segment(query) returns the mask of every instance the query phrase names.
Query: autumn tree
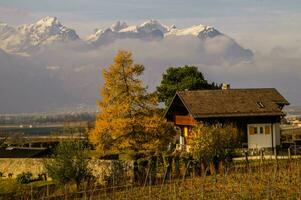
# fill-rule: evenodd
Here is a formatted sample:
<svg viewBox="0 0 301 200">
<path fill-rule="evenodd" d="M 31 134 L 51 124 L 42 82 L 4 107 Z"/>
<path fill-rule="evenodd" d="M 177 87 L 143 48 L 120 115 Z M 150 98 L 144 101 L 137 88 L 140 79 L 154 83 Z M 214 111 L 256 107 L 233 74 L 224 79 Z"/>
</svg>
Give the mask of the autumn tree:
<svg viewBox="0 0 301 200">
<path fill-rule="evenodd" d="M 235 125 L 229 124 L 223 124 L 225 125 L 220 124 L 210 125 L 202 124 L 198 124 L 193 127 L 191 135 L 192 139 L 191 146 L 191 152 L 194 159 L 199 161 L 205 165 L 207 165 L 215 160 L 213 159 L 217 157 L 219 161 L 225 160 L 229 156 L 230 156 L 235 147 L 237 147 L 239 143 L 239 134 L 238 130 Z"/>
<path fill-rule="evenodd" d="M 202 73 L 203 72 L 200 72 L 196 66 L 192 66 L 184 65 L 186 66 L 178 67 L 172 67 L 167 69 L 163 76 L 162 80 L 160 84 L 157 88 L 157 92 L 160 102 L 164 102 L 166 106 L 168 106 L 177 91 L 190 90 L 213 89 L 217 89 L 221 87 L 218 84 L 214 83 L 209 83 L 204 77 Z"/>
<path fill-rule="evenodd" d="M 90 141 L 94 144 L 101 153 L 105 153 L 108 150 L 121 150 L 125 149 L 138 151 L 143 149 L 150 150 L 156 150 L 165 147 L 168 143 L 171 136 L 173 134 L 172 129 L 162 118 L 157 108 L 157 97 L 153 94 L 149 94 L 143 83 L 139 78 L 144 70 L 144 66 L 139 64 L 134 64 L 131 53 L 126 51 L 120 50 L 114 59 L 114 63 L 110 65 L 108 69 L 103 69 L 104 84 L 101 90 L 101 100 L 98 104 L 100 111 L 96 118 L 96 122 L 95 129 L 90 132 L 89 137 Z"/>
</svg>

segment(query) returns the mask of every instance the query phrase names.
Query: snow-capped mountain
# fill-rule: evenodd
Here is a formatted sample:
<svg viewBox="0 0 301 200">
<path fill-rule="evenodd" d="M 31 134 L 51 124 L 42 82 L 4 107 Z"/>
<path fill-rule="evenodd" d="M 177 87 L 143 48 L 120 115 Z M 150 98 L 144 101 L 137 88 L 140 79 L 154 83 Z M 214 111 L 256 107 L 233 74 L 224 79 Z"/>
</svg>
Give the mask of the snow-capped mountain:
<svg viewBox="0 0 301 200">
<path fill-rule="evenodd" d="M 44 45 L 50 45 L 56 43 L 64 43 L 77 40 L 80 38 L 73 29 L 68 28 L 60 23 L 56 17 L 45 17 L 33 24 L 28 24 L 22 25 L 16 28 L 10 26 L 6 24 L 0 24 L 0 47 L 10 52 L 17 53 L 30 51 L 35 50 Z"/>
<path fill-rule="evenodd" d="M 177 29 L 175 26 L 170 29 L 166 34 L 165 32 L 165 37 L 170 36 L 195 36 L 203 40 L 208 38 L 212 38 L 217 36 L 222 35 L 220 32 L 211 26 L 210 26 L 199 24 L 200 25 L 195 25 L 191 27 L 182 29 Z"/>
<path fill-rule="evenodd" d="M 0 22 L 0 48 L 4 49 L 6 52 L 30 55 L 45 47 L 53 47 L 53 44 L 65 45 L 77 41 L 81 41 L 79 43 L 86 46 L 80 50 L 90 50 L 101 46 L 110 44 L 118 40 L 127 39 L 133 39 L 143 41 L 160 41 L 166 38 L 179 38 L 179 40 L 185 36 L 197 38 L 204 42 L 219 38 L 219 41 L 229 41 L 222 48 L 226 50 L 225 55 L 230 55 L 231 59 L 237 55 L 240 57 L 250 59 L 252 56 L 252 52 L 242 47 L 231 38 L 215 29 L 214 27 L 201 24 L 186 28 L 180 29 L 175 26 L 176 25 L 169 26 L 162 24 L 156 20 L 150 20 L 138 25 L 128 25 L 127 23 L 118 21 L 110 27 L 105 29 L 96 29 L 94 34 L 90 35 L 84 39 L 79 38 L 76 31 L 61 24 L 56 17 L 44 17 L 35 23 L 22 25 L 16 28 Z M 199 45 L 207 45 L 206 48 L 211 52 L 210 42 Z M 217 39 L 214 43 L 219 43 Z M 74 46 L 71 48 L 75 49 Z M 231 51 L 233 50 L 234 54 Z"/>
<path fill-rule="evenodd" d="M 115 32 L 117 32 L 128 27 L 127 23 L 118 21 L 116 23 L 112 25 L 110 29 Z"/>
<path fill-rule="evenodd" d="M 12 27 L 5 23 L 0 22 L 0 40 L 4 40 L 11 36 L 11 35 L 15 34 L 15 30 L 16 32 L 15 28 Z"/>
<path fill-rule="evenodd" d="M 105 29 L 106 30 L 97 29 L 94 34 L 90 35 L 87 40 L 90 43 L 94 45 L 99 46 L 103 44 L 107 44 L 119 39 L 134 39 L 151 40 L 162 39 L 164 38 L 164 34 L 168 32 L 170 29 L 170 27 L 164 25 L 155 20 L 150 20 L 138 25 L 132 25 L 130 26 L 126 24 L 128 23 L 118 21 L 109 28 Z"/>
<path fill-rule="evenodd" d="M 135 25 L 129 26 L 124 22 L 117 22 L 110 27 L 104 30 L 100 29 L 97 29 L 94 34 L 90 35 L 87 40 L 89 42 L 95 45 L 100 45 L 109 43 L 114 41 L 118 39 L 134 38 L 135 39 L 149 39 L 147 40 L 156 39 L 162 39 L 166 37 L 173 36 L 194 36 L 200 39 L 204 40 L 207 38 L 212 38 L 216 36 L 223 35 L 219 31 L 210 26 L 202 25 L 203 24 L 193 26 L 188 28 L 178 29 L 175 25 L 169 26 L 162 24 L 155 20 L 149 20 L 139 25 Z"/>
<path fill-rule="evenodd" d="M 56 17 L 45 17 L 34 24 L 24 25 L 18 27 L 18 31 L 22 34 L 26 35 L 33 45 L 37 45 L 51 43 L 58 41 L 66 42 L 71 41 L 73 41 L 79 39 L 79 37 L 74 30 L 66 27 L 61 24 Z"/>
<path fill-rule="evenodd" d="M 176 38 L 175 43 L 182 41 L 186 38 L 193 38 L 198 39 L 200 44 L 200 48 L 206 49 L 203 54 L 206 54 L 212 58 L 212 56 L 217 56 L 217 60 L 237 60 L 250 60 L 253 55 L 252 51 L 245 49 L 238 44 L 235 40 L 228 36 L 220 32 L 216 29 L 214 27 L 201 24 L 192 26 L 187 28 L 179 29 L 175 25 L 169 26 L 162 24 L 155 20 L 150 20 L 138 25 L 133 25 L 129 26 L 124 22 L 118 22 L 113 25 L 105 30 L 97 29 L 94 34 L 90 35 L 86 41 L 96 47 L 109 44 L 121 39 L 136 39 L 144 41 L 158 41 L 172 38 Z"/>
</svg>

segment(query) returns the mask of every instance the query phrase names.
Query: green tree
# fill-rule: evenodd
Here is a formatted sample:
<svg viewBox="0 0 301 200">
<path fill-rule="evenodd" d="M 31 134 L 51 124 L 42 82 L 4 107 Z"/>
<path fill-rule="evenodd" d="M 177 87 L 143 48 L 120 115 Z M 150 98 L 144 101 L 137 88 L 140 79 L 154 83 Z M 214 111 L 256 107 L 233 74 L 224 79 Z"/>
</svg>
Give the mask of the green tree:
<svg viewBox="0 0 301 200">
<path fill-rule="evenodd" d="M 104 154 L 109 150 L 156 150 L 166 147 L 173 132 L 170 130 L 174 130 L 162 118 L 158 108 L 158 103 L 156 95 L 147 93 L 147 90 L 140 79 L 140 75 L 144 72 L 144 66 L 139 64 L 134 64 L 131 53 L 126 51 L 120 50 L 114 59 L 114 63 L 109 66 L 109 68 L 103 71 L 104 80 L 104 84 L 101 90 L 102 101 L 98 104 L 100 111 L 97 116 L 95 128 L 90 132 L 89 137 L 90 141 L 96 146 L 100 154 Z"/>
<path fill-rule="evenodd" d="M 88 149 L 86 147 L 83 142 L 77 141 L 70 141 L 68 142 L 62 142 L 55 148 L 54 154 L 52 158 L 45 161 L 44 165 L 47 172 L 50 177 L 54 180 L 62 184 L 71 183 L 76 183 L 78 190 L 80 186 L 83 181 L 88 180 L 93 177 L 90 169 L 88 166 L 88 162 L 89 162 L 87 153 Z"/>
<path fill-rule="evenodd" d="M 163 78 L 161 82 L 160 86 L 157 87 L 157 91 L 158 97 L 160 102 L 164 102 L 166 106 L 168 106 L 172 100 L 173 97 L 177 91 L 182 91 L 187 89 L 190 90 L 212 89 L 216 89 L 220 88 L 220 86 L 214 83 L 208 83 L 208 82 L 204 77 L 202 73 L 203 72 L 198 71 L 198 68 L 194 66 L 188 66 L 186 65 L 182 67 L 172 67 L 167 69 L 166 73 L 163 74 Z"/>
</svg>

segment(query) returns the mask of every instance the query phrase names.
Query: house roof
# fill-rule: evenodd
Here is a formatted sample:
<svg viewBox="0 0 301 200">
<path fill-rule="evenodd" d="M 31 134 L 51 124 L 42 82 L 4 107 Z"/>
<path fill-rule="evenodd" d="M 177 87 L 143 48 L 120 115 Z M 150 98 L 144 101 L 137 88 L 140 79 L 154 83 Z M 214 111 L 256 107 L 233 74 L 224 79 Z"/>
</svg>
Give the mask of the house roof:
<svg viewBox="0 0 301 200">
<path fill-rule="evenodd" d="M 186 91 L 177 92 L 176 94 L 181 100 L 187 109 L 190 114 L 195 118 L 222 117 L 250 116 L 275 116 L 284 115 L 281 108 L 285 105 L 289 105 L 289 103 L 276 89 L 272 88 L 261 88 L 259 89 L 238 89 L 216 90 L 208 90 Z"/>
</svg>

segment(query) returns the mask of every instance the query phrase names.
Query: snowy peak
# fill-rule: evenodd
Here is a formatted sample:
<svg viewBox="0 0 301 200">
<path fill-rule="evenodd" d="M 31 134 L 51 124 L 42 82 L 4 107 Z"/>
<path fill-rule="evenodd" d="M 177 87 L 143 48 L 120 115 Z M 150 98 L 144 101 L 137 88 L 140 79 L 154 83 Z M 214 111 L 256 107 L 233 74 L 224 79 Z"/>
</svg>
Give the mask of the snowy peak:
<svg viewBox="0 0 301 200">
<path fill-rule="evenodd" d="M 197 36 L 201 33 L 200 32 L 204 31 L 207 27 L 206 25 L 199 24 L 201 25 L 195 25 L 191 27 L 183 29 L 180 29 L 174 28 L 167 34 L 182 35 L 190 35 Z"/>
<path fill-rule="evenodd" d="M 95 33 L 89 36 L 88 36 L 86 40 L 92 42 L 97 41 L 101 36 L 104 32 L 102 29 L 95 29 L 94 33 L 95 31 Z"/>
<path fill-rule="evenodd" d="M 170 28 L 166 26 L 159 23 L 158 21 L 154 20 L 150 20 L 146 22 L 145 22 L 140 25 L 135 25 L 129 26 L 127 23 L 118 21 L 111 26 L 111 27 L 104 30 L 104 31 L 100 29 L 96 29 L 95 33 L 87 37 L 88 42 L 92 43 L 94 45 L 98 46 L 103 44 L 107 44 L 116 40 L 117 39 L 124 39 L 128 38 L 135 39 L 149 40 L 158 39 L 162 39 L 164 36 L 164 32 L 165 34 L 168 30 Z"/>
<path fill-rule="evenodd" d="M 119 32 L 119 31 L 128 27 L 127 23 L 118 21 L 116 23 L 112 25 L 110 29 L 114 32 Z"/>
<path fill-rule="evenodd" d="M 127 38 L 136 39 L 151 40 L 156 39 L 160 39 L 164 38 L 164 34 L 170 31 L 173 27 L 171 27 L 164 25 L 160 23 L 156 20 L 150 20 L 138 25 L 133 25 L 129 26 L 127 23 L 118 21 L 109 28 L 105 29 L 105 31 L 98 29 L 95 32 L 95 33 L 87 37 L 89 42 L 95 45 L 107 44 L 108 43 L 113 41 L 117 39 L 123 39 Z"/>
<path fill-rule="evenodd" d="M 165 34 L 165 36 L 169 36 L 173 35 L 178 36 L 195 36 L 201 39 L 212 38 L 218 35 L 220 35 L 222 34 L 211 26 L 204 25 L 202 24 L 198 24 L 200 25 L 195 25 L 191 27 L 182 29 L 172 28 L 169 32 Z"/>
<path fill-rule="evenodd" d="M 138 25 L 134 25 L 128 26 L 128 23 L 118 21 L 109 28 L 105 29 L 105 31 L 101 30 L 102 29 L 97 29 L 94 34 L 90 35 L 87 40 L 91 43 L 98 46 L 99 45 L 106 44 L 115 40 L 118 39 L 130 38 L 151 40 L 156 39 L 162 39 L 169 36 L 193 36 L 203 40 L 217 36 L 222 34 L 211 26 L 203 25 L 204 24 L 195 25 L 191 27 L 182 29 L 178 29 L 175 25 L 169 26 L 162 24 L 156 20 L 150 20 Z"/>
<path fill-rule="evenodd" d="M 156 20 L 150 20 L 148 21 L 147 21 L 141 24 L 138 28 L 138 29 L 147 33 L 148 33 L 159 30 L 160 31 L 164 34 L 165 33 L 169 31 L 169 27 L 160 23 Z"/>
<path fill-rule="evenodd" d="M 28 24 L 22 25 L 16 28 L 11 27 L 5 24 L 4 23 L 0 24 L 0 48 L 3 48 L 10 52 L 14 52 L 16 53 L 20 52 L 37 50 L 40 46 L 56 43 L 64 43 L 74 41 L 79 39 L 79 37 L 74 30 L 67 27 L 61 24 L 56 17 L 48 17 L 43 18 L 32 24 Z"/>
<path fill-rule="evenodd" d="M 166 33 L 169 29 L 169 27 L 159 23 L 157 20 L 150 20 L 143 23 L 139 25 L 128 26 L 127 23 L 118 21 L 114 24 L 112 25 L 110 29 L 114 32 L 141 32 L 150 33 L 158 30 L 162 32 L 162 33 Z"/>
<path fill-rule="evenodd" d="M 41 19 L 35 23 L 33 24 L 23 25 L 18 27 L 18 29 L 22 34 L 26 35 L 31 42 L 35 45 L 41 44 L 44 43 L 50 43 L 58 41 L 65 41 L 63 42 L 73 41 L 79 39 L 79 38 L 75 31 L 72 29 L 66 27 L 61 24 L 56 17 L 50 17 L 48 16 Z"/>
<path fill-rule="evenodd" d="M 61 24 L 58 20 L 57 17 L 53 17 L 47 16 L 41 19 L 36 23 L 37 25 L 46 26 L 56 26 L 54 25 L 58 26 L 61 26 Z"/>
</svg>

